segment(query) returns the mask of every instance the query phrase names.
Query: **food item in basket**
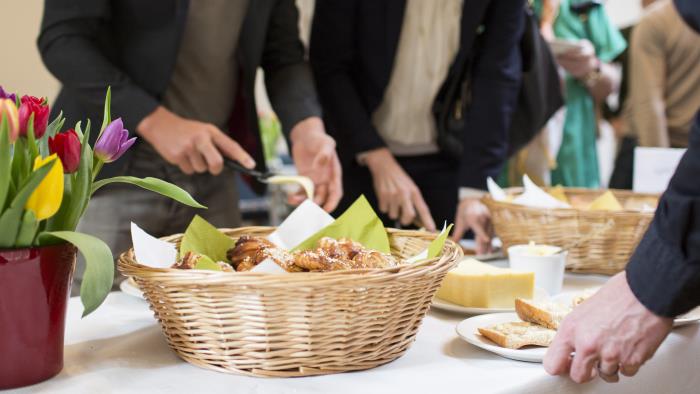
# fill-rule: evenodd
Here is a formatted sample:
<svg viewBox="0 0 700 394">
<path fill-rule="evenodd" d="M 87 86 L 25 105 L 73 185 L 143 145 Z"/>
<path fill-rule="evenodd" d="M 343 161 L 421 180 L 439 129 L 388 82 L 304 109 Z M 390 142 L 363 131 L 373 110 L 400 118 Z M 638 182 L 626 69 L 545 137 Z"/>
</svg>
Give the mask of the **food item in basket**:
<svg viewBox="0 0 700 394">
<path fill-rule="evenodd" d="M 557 185 L 557 186 L 550 188 L 548 191 L 549 194 L 556 199 L 566 204 L 570 204 L 570 202 L 565 193 L 564 189 L 561 185 Z"/>
<path fill-rule="evenodd" d="M 505 268 L 501 268 L 486 264 L 474 259 L 465 259 L 454 269 L 447 273 L 437 293 L 437 297 L 447 301 L 467 307 L 492 308 L 511 308 L 516 298 L 532 298 L 534 293 L 534 274 L 530 272 L 518 272 Z"/>
<path fill-rule="evenodd" d="M 552 343 L 557 331 L 528 322 L 510 322 L 508 323 L 503 323 L 484 328 L 477 328 L 480 334 L 502 347 L 513 349 L 517 349 L 530 345 L 547 347 Z"/>
<path fill-rule="evenodd" d="M 229 263 L 219 261 L 217 262 L 213 262 L 209 259 L 201 255 L 191 251 L 186 253 L 172 265 L 172 268 L 181 269 L 203 269 L 203 265 L 211 265 L 218 266 L 219 270 L 226 272 L 233 272 L 233 269 Z"/>
<path fill-rule="evenodd" d="M 532 300 L 522 299 L 515 299 L 515 308 L 519 318 L 524 321 L 533 323 L 545 327 L 556 330 L 567 315 L 572 311 L 573 307 L 569 305 L 566 305 L 553 302 L 537 302 Z"/>
<path fill-rule="evenodd" d="M 274 245 L 265 239 L 251 236 L 241 236 L 232 249 L 228 251 L 227 256 L 237 271 L 249 271 L 266 259 L 270 259 L 289 272 L 322 271 L 332 271 L 354 269 L 395 267 L 399 264 L 391 255 L 364 248 L 361 244 L 348 239 L 335 240 L 327 237 L 322 238 L 318 241 L 316 249 L 303 251 L 289 252 Z"/>
<path fill-rule="evenodd" d="M 623 209 L 622 205 L 621 205 L 617 199 L 611 191 L 607 191 L 601 195 L 594 200 L 587 208 L 588 210 L 595 211 L 619 211 Z"/>
</svg>

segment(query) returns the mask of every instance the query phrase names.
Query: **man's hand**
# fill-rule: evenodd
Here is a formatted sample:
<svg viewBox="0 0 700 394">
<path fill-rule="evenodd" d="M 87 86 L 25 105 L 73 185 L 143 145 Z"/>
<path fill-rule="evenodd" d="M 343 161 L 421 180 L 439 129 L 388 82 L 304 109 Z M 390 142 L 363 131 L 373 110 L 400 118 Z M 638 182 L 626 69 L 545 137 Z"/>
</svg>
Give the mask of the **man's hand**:
<svg viewBox="0 0 700 394">
<path fill-rule="evenodd" d="M 490 253 L 492 249 L 493 226 L 492 225 L 490 213 L 487 207 L 481 203 L 479 197 L 466 197 L 461 199 L 458 205 L 455 220 L 455 227 L 452 238 L 456 243 L 461 239 L 465 232 L 471 229 L 475 233 L 476 253 L 481 254 Z"/>
<path fill-rule="evenodd" d="M 627 282 L 626 273 L 622 272 L 611 278 L 596 294 L 579 306 L 563 321 L 553 342 L 546 354 L 544 361 L 544 370 L 553 375 L 562 375 L 569 374 L 572 380 L 579 383 L 589 381 L 597 375 L 609 382 L 619 381 L 618 371 L 626 376 L 633 376 L 646 361 L 650 359 L 672 328 L 673 319 L 660 317 L 650 311 L 636 299 Z M 572 360 L 571 353 L 575 353 Z"/>
<path fill-rule="evenodd" d="M 314 202 L 330 212 L 336 208 L 342 196 L 342 172 L 338 157 L 335 149 L 336 145 L 334 139 L 326 133 L 321 119 L 317 117 L 310 117 L 296 124 L 290 134 L 292 157 L 299 174 L 309 177 L 314 184 L 315 188 Z M 301 197 L 297 196 L 295 203 L 301 202 L 306 196 Z"/>
<path fill-rule="evenodd" d="M 374 188 L 378 198 L 379 210 L 394 220 L 400 220 L 401 225 L 411 225 L 417 218 L 427 231 L 435 231 L 435 224 L 429 209 L 422 196 L 420 191 L 408 174 L 404 171 L 388 149 L 382 148 L 368 152 L 365 157 L 367 165 L 372 175 Z"/>
<path fill-rule="evenodd" d="M 579 79 L 584 77 L 601 65 L 600 62 L 596 56 L 594 47 L 590 41 L 586 40 L 582 40 L 579 42 L 583 45 L 583 49 L 575 49 L 567 52 L 556 57 L 557 62 L 570 74 L 574 77 Z"/>
<path fill-rule="evenodd" d="M 255 162 L 249 154 L 236 142 L 213 125 L 183 118 L 160 106 L 156 110 L 141 121 L 137 126 L 137 132 L 154 147 L 157 152 L 168 162 L 177 166 L 186 174 L 209 172 L 217 176 L 223 169 L 223 155 L 240 163 L 247 168 L 254 168 Z"/>
</svg>

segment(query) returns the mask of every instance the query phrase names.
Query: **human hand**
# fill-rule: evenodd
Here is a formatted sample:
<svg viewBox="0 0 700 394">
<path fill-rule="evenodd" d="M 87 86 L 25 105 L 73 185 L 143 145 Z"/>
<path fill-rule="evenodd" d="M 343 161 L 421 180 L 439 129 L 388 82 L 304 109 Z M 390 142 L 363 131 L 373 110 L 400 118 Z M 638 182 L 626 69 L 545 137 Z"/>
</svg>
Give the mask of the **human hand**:
<svg viewBox="0 0 700 394">
<path fill-rule="evenodd" d="M 458 205 L 455 220 L 455 228 L 451 239 L 457 243 L 461 239 L 465 232 L 471 229 L 474 233 L 475 237 L 476 249 L 476 254 L 483 254 L 490 253 L 492 249 L 493 226 L 491 220 L 490 212 L 486 206 L 476 197 L 466 197 L 461 199 Z"/>
<path fill-rule="evenodd" d="M 328 213 L 336 208 L 342 196 L 342 172 L 339 160 L 335 149 L 336 145 L 334 139 L 326 133 L 321 119 L 317 117 L 310 117 L 296 124 L 290 134 L 292 157 L 299 174 L 309 177 L 314 184 L 314 202 L 322 206 Z M 299 203 L 307 197 L 303 192 L 292 197 L 289 201 L 295 204 Z"/>
<path fill-rule="evenodd" d="M 209 172 L 217 176 L 223 169 L 223 156 L 237 161 L 247 168 L 255 168 L 255 162 L 249 154 L 236 142 L 213 125 L 180 117 L 160 105 L 155 111 L 143 119 L 137 126 L 137 131 L 166 161 L 179 167 L 181 171 L 188 174 Z"/>
<path fill-rule="evenodd" d="M 429 209 L 422 196 L 420 191 L 408 174 L 404 171 L 388 149 L 380 148 L 366 153 L 366 163 L 372 175 L 374 188 L 378 198 L 379 210 L 394 220 L 400 220 L 401 225 L 411 225 L 417 218 L 421 224 L 427 231 L 435 231 L 435 224 Z"/>
<path fill-rule="evenodd" d="M 597 375 L 609 382 L 619 381 L 618 371 L 626 376 L 633 376 L 646 361 L 650 359 L 672 328 L 673 319 L 660 317 L 650 311 L 636 299 L 627 282 L 626 273 L 622 272 L 614 276 L 593 296 L 580 305 L 563 321 L 553 342 L 550 346 L 544 359 L 544 369 L 552 375 L 569 375 L 574 382 L 581 383 L 591 380 Z M 575 351 L 573 359 L 569 356 Z"/>
<path fill-rule="evenodd" d="M 591 72 L 600 67 L 600 61 L 596 56 L 594 47 L 590 41 L 584 39 L 578 42 L 584 47 L 581 49 L 575 49 L 559 55 L 556 58 L 557 62 L 571 75 L 576 78 L 583 78 Z"/>
</svg>

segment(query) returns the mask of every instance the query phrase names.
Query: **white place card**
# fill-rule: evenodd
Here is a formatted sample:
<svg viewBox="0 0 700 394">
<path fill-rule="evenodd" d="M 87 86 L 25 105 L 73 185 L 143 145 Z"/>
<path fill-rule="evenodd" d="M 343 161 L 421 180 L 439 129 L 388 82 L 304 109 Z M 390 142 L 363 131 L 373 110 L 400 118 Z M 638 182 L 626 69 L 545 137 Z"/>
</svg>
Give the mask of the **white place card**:
<svg viewBox="0 0 700 394">
<path fill-rule="evenodd" d="M 640 193 L 659 193 L 664 192 L 680 160 L 686 149 L 666 148 L 636 147 L 634 154 L 633 191 Z"/>
</svg>

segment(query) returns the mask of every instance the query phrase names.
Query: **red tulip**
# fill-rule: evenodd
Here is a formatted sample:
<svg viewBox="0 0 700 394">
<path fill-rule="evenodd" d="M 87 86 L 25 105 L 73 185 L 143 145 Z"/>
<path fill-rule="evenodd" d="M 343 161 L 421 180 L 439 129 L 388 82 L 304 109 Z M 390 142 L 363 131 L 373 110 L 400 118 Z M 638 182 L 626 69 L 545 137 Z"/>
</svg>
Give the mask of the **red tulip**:
<svg viewBox="0 0 700 394">
<path fill-rule="evenodd" d="M 20 135 L 25 136 L 27 135 L 27 124 L 32 112 L 34 115 L 34 120 L 33 124 L 34 128 L 34 135 L 37 140 L 41 138 L 45 133 L 48 122 L 49 114 L 50 110 L 48 105 L 44 103 L 44 99 L 26 95 L 21 98 L 21 103 L 19 111 Z"/>
<path fill-rule="evenodd" d="M 77 133 L 72 129 L 68 130 L 68 131 L 56 134 L 54 137 L 49 137 L 48 145 L 51 154 L 57 154 L 63 164 L 64 172 L 67 174 L 75 172 L 78 168 L 80 161 L 81 145 Z"/>
</svg>

